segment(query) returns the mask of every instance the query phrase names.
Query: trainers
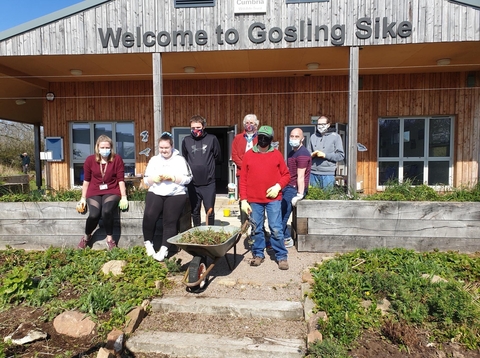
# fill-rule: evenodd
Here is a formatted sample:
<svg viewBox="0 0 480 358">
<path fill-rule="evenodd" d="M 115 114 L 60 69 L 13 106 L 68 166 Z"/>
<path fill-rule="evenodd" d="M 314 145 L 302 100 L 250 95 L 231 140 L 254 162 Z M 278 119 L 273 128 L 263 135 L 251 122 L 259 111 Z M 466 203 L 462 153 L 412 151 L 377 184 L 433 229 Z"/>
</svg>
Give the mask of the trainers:
<svg viewBox="0 0 480 358">
<path fill-rule="evenodd" d="M 150 241 L 144 241 L 144 243 L 146 251 L 147 256 L 153 256 L 155 254 L 155 250 L 152 242 Z"/>
<path fill-rule="evenodd" d="M 91 235 L 84 235 L 81 239 L 78 245 L 78 248 L 80 249 L 84 249 L 88 246 L 89 248 L 90 246 L 89 240 L 91 239 Z"/>
<path fill-rule="evenodd" d="M 284 238 L 284 243 L 286 248 L 289 248 L 294 246 L 294 242 L 292 238 L 290 237 L 285 239 Z"/>
<path fill-rule="evenodd" d="M 288 270 L 289 268 L 289 266 L 287 260 L 281 260 L 278 262 L 278 266 L 280 270 Z"/>
<path fill-rule="evenodd" d="M 117 247 L 117 246 L 116 242 L 112 240 L 113 241 L 106 240 L 106 243 L 108 250 L 112 250 L 112 249 Z"/>
<path fill-rule="evenodd" d="M 264 260 L 264 258 L 256 256 L 253 256 L 252 260 L 250 262 L 250 266 L 260 266 L 261 264 Z"/>
<path fill-rule="evenodd" d="M 162 246 L 158 252 L 153 255 L 153 258 L 158 261 L 160 262 L 164 261 L 164 260 L 168 255 L 168 249 L 166 246 Z"/>
</svg>

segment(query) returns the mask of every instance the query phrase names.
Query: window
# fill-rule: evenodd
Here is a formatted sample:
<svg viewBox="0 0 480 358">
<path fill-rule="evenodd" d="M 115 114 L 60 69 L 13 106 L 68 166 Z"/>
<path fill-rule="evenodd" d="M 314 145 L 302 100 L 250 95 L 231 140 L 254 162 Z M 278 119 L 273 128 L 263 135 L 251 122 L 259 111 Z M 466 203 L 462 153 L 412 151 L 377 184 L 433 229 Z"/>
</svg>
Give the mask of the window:
<svg viewBox="0 0 480 358">
<path fill-rule="evenodd" d="M 407 179 L 411 180 L 414 185 L 420 185 L 424 183 L 430 186 L 453 186 L 453 152 L 452 148 L 453 142 L 453 117 L 425 117 L 423 118 L 391 118 L 379 120 L 378 177 L 378 186 L 383 186 L 390 180 L 396 180 L 403 181 Z"/>
<path fill-rule="evenodd" d="M 286 0 L 286 4 L 304 3 L 321 2 L 328 2 L 331 0 Z"/>
<path fill-rule="evenodd" d="M 211 7 L 215 6 L 215 0 L 174 0 L 174 7 L 177 8 L 185 8 L 204 7 Z"/>
<path fill-rule="evenodd" d="M 83 163 L 87 157 L 95 152 L 95 148 L 96 140 L 100 135 L 104 134 L 112 138 L 115 148 L 115 152 L 121 156 L 125 165 L 125 173 L 135 174 L 135 153 L 134 126 L 133 122 L 92 122 L 86 123 L 76 122 L 71 125 L 71 143 L 72 173 L 71 177 L 73 186 L 81 186 L 83 182 Z"/>
</svg>

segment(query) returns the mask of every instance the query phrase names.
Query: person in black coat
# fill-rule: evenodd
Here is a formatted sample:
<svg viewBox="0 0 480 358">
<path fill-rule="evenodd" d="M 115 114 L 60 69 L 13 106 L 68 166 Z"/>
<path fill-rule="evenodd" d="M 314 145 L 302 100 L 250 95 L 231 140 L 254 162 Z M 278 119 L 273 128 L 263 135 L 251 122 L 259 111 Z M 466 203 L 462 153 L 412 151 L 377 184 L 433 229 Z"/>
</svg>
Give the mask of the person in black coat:
<svg viewBox="0 0 480 358">
<path fill-rule="evenodd" d="M 20 153 L 20 157 L 22 161 L 22 171 L 24 174 L 28 174 L 29 170 L 30 163 L 30 159 L 27 153 L 25 152 L 21 154 Z"/>
<path fill-rule="evenodd" d="M 200 226 L 201 222 L 201 217 L 200 213 L 202 202 L 207 216 L 207 221 L 208 225 L 214 225 L 215 216 L 214 211 L 216 191 L 215 178 L 215 164 L 221 162 L 221 149 L 217 137 L 206 132 L 206 119 L 199 115 L 194 115 L 190 120 L 191 135 L 184 138 L 182 145 L 182 154 L 192 170 L 193 178 L 188 187 L 189 200 L 191 205 L 193 225 Z"/>
</svg>

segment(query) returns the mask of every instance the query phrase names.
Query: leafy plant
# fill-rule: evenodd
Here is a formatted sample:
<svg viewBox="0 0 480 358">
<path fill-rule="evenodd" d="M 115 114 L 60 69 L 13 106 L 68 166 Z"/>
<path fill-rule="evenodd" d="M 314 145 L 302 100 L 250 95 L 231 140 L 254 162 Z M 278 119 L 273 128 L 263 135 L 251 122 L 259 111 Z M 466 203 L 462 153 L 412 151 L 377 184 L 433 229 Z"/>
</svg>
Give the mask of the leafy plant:
<svg viewBox="0 0 480 358">
<path fill-rule="evenodd" d="M 223 231 L 215 231 L 211 228 L 207 229 L 208 230 L 203 230 L 195 229 L 191 231 L 188 231 L 182 235 L 178 242 L 181 243 L 189 243 L 203 245 L 216 245 L 221 244 L 225 242 L 236 233 L 232 233 Z"/>
<path fill-rule="evenodd" d="M 60 313 L 66 310 L 77 309 L 88 314 L 99 322 L 99 332 L 104 335 L 113 327 L 121 327 L 124 323 L 125 317 L 124 313 L 148 299 L 163 294 L 157 287 L 156 282 L 163 282 L 162 288 L 167 285 L 168 268 L 164 265 L 159 264 L 150 257 L 145 256 L 143 248 L 135 247 L 128 249 L 120 249 L 111 251 L 99 250 L 83 250 L 51 248 L 45 251 L 29 251 L 9 249 L 0 252 L 0 300 L 2 309 L 7 309 L 11 305 L 20 303 L 30 306 L 42 306 L 45 320 L 51 320 Z M 126 264 L 121 275 L 116 276 L 103 274 L 101 267 L 110 260 L 124 260 Z"/>
<path fill-rule="evenodd" d="M 421 326 L 431 331 L 432 339 L 440 343 L 454 341 L 473 349 L 480 348 L 480 305 L 478 305 L 480 273 L 479 269 L 480 258 L 452 252 L 442 253 L 438 252 L 418 253 L 403 249 L 377 249 L 369 251 L 361 250 L 339 256 L 316 267 L 312 271 L 315 282 L 312 295 L 318 310 L 326 311 L 329 320 L 318 322 L 324 337 L 344 347 L 351 347 L 364 329 L 374 329 L 381 332 L 407 349 L 414 340 L 411 334 L 407 334 L 412 327 Z M 387 317 L 381 317 L 376 304 L 387 299 L 391 304 Z M 370 305 L 361 305 L 365 301 L 369 301 Z M 432 280 L 434 276 L 440 277 L 440 280 Z M 311 351 L 317 351 L 319 347 L 313 347 Z"/>
</svg>

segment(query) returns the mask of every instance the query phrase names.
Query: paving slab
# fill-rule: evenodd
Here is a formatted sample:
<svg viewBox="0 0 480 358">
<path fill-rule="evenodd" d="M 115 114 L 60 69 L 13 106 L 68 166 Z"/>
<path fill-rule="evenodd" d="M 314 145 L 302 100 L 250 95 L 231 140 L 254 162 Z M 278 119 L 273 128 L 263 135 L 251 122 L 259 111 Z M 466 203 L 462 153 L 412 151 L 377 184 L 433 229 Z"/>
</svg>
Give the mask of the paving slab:
<svg viewBox="0 0 480 358">
<path fill-rule="evenodd" d="M 127 348 L 133 353 L 157 353 L 179 358 L 183 357 L 196 358 L 246 358 L 250 357 L 261 358 L 297 358 L 304 357 L 304 353 L 305 341 L 298 339 L 254 338 L 245 338 L 237 339 L 208 334 L 177 333 L 167 332 L 147 332 L 137 331 L 134 336 L 129 339 L 126 344 Z"/>
<path fill-rule="evenodd" d="M 304 317 L 303 303 L 290 301 L 275 301 L 273 305 L 271 300 L 259 300 L 209 297 L 184 296 L 182 297 L 168 296 L 166 297 L 153 299 L 151 302 L 152 310 L 159 312 L 168 313 L 172 312 L 181 313 L 221 315 L 244 318 L 266 318 L 288 320 L 302 320 Z"/>
</svg>

